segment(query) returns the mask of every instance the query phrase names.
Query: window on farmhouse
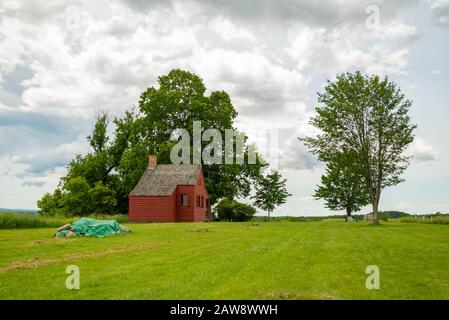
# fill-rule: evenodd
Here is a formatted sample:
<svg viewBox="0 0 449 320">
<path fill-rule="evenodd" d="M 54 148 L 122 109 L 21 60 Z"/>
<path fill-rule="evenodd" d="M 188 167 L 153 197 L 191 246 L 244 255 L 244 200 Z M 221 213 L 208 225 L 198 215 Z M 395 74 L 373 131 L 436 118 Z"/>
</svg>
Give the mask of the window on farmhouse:
<svg viewBox="0 0 449 320">
<path fill-rule="evenodd" d="M 200 196 L 197 196 L 196 199 L 196 206 L 199 207 L 200 207 Z"/>
<path fill-rule="evenodd" d="M 182 194 L 181 199 L 182 206 L 188 206 L 188 195 L 186 194 Z"/>
</svg>

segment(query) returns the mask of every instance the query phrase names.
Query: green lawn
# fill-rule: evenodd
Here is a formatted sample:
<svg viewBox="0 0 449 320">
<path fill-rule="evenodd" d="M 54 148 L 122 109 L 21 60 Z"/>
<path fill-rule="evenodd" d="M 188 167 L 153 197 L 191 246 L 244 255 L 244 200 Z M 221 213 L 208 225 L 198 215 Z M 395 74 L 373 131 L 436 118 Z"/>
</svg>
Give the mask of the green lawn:
<svg viewBox="0 0 449 320">
<path fill-rule="evenodd" d="M 129 224 L 132 234 L 100 239 L 90 238 L 53 239 L 54 229 L 0 230 L 0 299 L 293 299 L 449 299 L 449 226 L 389 222 L 376 226 L 363 222 L 323 221 L 308 223 L 289 222 L 253 223 L 188 223 L 166 224 Z M 81 290 L 69 290 L 65 288 L 66 265 L 78 265 L 81 273 Z M 380 268 L 381 290 L 365 289 L 365 267 L 376 264 Z"/>
</svg>

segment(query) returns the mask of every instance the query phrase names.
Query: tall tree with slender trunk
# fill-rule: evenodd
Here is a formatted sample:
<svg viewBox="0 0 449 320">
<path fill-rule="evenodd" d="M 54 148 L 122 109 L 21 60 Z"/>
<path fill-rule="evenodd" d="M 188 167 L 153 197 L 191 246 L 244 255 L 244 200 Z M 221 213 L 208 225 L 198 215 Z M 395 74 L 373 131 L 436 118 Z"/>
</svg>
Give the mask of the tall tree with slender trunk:
<svg viewBox="0 0 449 320">
<path fill-rule="evenodd" d="M 270 216 L 274 209 L 278 206 L 286 202 L 287 197 L 291 195 L 288 192 L 286 188 L 286 179 L 283 179 L 281 175 L 278 171 L 272 171 L 271 173 L 265 176 L 261 175 L 258 179 L 254 189 L 256 190 L 255 194 L 252 198 L 255 206 L 267 212 L 268 221 L 270 220 Z"/>
<path fill-rule="evenodd" d="M 352 167 L 355 173 L 359 174 L 362 178 L 373 209 L 374 222 L 379 223 L 378 213 L 380 200 L 383 189 L 394 186 L 404 181 L 402 175 L 408 166 L 410 158 L 406 151 L 414 139 L 415 125 L 411 123 L 409 112 L 412 102 L 406 98 L 397 85 L 386 77 L 382 79 L 377 75 L 368 76 L 358 72 L 338 75 L 334 82 L 328 81 L 323 93 L 318 93 L 318 102 L 322 105 L 316 109 L 316 116 L 309 122 L 321 132 L 317 136 L 301 138 L 321 162 L 329 163 L 344 154 L 351 154 L 353 160 Z"/>
</svg>

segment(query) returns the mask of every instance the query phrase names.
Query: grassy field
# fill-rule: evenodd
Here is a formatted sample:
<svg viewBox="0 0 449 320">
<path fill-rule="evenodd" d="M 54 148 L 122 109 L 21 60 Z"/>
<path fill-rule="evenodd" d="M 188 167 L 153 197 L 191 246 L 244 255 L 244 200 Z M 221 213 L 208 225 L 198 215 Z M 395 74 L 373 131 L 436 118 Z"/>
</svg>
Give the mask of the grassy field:
<svg viewBox="0 0 449 320">
<path fill-rule="evenodd" d="M 15 229 L 38 228 L 56 228 L 68 223 L 71 223 L 80 219 L 80 217 L 62 217 L 58 216 L 54 217 L 48 217 L 42 216 L 35 214 L 24 213 L 10 212 L 0 212 L 0 229 Z M 87 217 L 98 219 L 114 219 L 121 223 L 128 222 L 128 215 L 91 215 Z"/>
<path fill-rule="evenodd" d="M 323 221 L 310 223 L 280 222 L 262 223 L 217 223 L 129 224 L 132 234 L 100 239 L 88 238 L 53 239 L 54 229 L 46 228 L 15 230 L 0 230 L 0 299 L 265 299 L 449 299 L 449 227 L 445 225 L 415 224 L 388 222 L 375 226 L 362 222 L 352 224 L 341 221 Z M 72 264 L 78 265 L 81 275 L 81 290 L 67 290 L 65 267 Z M 381 290 L 367 290 L 365 268 L 369 265 L 376 265 L 380 267 Z"/>
</svg>

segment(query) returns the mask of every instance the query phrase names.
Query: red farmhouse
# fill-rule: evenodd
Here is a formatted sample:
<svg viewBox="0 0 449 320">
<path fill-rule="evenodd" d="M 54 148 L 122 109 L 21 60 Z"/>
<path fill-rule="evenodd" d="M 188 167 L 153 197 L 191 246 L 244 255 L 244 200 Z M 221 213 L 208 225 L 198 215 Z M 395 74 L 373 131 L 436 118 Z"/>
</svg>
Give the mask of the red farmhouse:
<svg viewBox="0 0 449 320">
<path fill-rule="evenodd" d="M 157 165 L 157 160 L 155 156 L 149 156 L 149 164 L 143 175 L 137 185 L 132 191 L 129 196 L 129 222 L 164 222 L 187 221 L 209 221 L 210 209 L 209 195 L 205 187 L 203 171 L 201 165 L 181 164 L 163 164 Z"/>
</svg>

